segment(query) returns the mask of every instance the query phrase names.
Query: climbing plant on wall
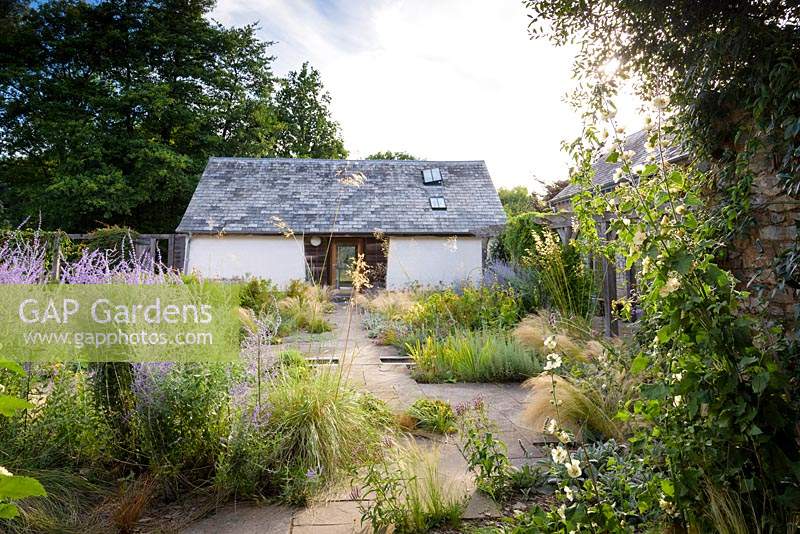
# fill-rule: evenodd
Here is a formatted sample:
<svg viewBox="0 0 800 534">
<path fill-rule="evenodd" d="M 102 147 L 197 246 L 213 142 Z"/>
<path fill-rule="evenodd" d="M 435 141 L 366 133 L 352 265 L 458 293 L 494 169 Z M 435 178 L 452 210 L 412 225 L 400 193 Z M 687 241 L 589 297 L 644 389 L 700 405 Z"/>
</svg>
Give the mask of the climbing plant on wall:
<svg viewBox="0 0 800 534">
<path fill-rule="evenodd" d="M 658 467 L 667 476 L 661 506 L 677 522 L 706 532 L 736 526 L 752 532 L 783 528 L 791 521 L 800 500 L 800 466 L 797 449 L 796 376 L 791 376 L 798 352 L 783 331 L 741 311 L 749 295 L 737 289 L 736 280 L 719 262 L 730 239 L 749 225 L 754 161 L 771 156 L 785 192 L 796 196 L 800 187 L 800 92 L 797 88 L 800 8 L 779 1 L 718 3 L 597 1 L 590 4 L 568 0 L 529 0 L 532 33 L 560 44 L 574 43 L 578 48 L 575 70 L 579 83 L 570 100 L 582 111 L 585 124 L 580 138 L 565 145 L 574 160 L 572 179 L 583 191 L 573 199 L 582 247 L 596 254 L 626 257 L 629 265 L 640 262 L 639 302 L 645 313 L 639 330 L 631 372 L 658 369 L 655 377 L 640 387 L 641 399 L 631 403 L 619 417 L 639 419 L 645 423 L 634 441 L 649 451 L 644 462 Z M 626 79 L 651 106 L 653 117 L 647 124 L 650 156 L 646 164 L 634 166 L 622 143 L 624 134 L 615 119 L 615 98 Z M 613 192 L 602 192 L 592 185 L 592 165 L 600 155 L 620 166 Z M 678 168 L 667 163 L 664 153 L 667 146 L 681 145 L 690 155 L 689 162 Z M 610 214 L 617 241 L 601 240 L 594 220 Z"/>
</svg>

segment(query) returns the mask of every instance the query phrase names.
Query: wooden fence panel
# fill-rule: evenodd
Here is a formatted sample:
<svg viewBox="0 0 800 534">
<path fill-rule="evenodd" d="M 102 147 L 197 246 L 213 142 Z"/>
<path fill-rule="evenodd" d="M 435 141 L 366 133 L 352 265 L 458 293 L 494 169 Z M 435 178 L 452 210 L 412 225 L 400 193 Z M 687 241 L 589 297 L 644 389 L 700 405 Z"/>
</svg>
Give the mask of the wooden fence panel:
<svg viewBox="0 0 800 534">
<path fill-rule="evenodd" d="M 188 236 L 184 234 L 140 234 L 134 241 L 134 253 L 139 260 L 146 254 L 162 262 L 168 267 L 177 271 L 183 271 L 187 238 Z M 74 241 L 85 241 L 91 239 L 91 234 L 67 234 L 68 237 Z M 159 249 L 159 242 L 165 241 L 167 245 L 167 252 L 165 256 L 160 256 Z"/>
</svg>

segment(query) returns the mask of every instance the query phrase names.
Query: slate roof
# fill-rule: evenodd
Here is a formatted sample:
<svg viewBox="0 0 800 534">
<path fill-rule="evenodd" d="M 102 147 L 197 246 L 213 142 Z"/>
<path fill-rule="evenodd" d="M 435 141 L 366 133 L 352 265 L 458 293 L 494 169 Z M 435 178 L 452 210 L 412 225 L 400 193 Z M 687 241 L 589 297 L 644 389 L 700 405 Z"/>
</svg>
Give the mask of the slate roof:
<svg viewBox="0 0 800 534">
<path fill-rule="evenodd" d="M 593 177 L 593 184 L 600 186 L 603 191 L 611 190 L 616 185 L 613 178 L 614 172 L 621 163 L 609 163 L 605 161 L 608 152 L 602 154 L 593 166 L 595 173 Z M 633 165 L 644 164 L 648 154 L 645 146 L 647 139 L 647 130 L 641 130 L 625 138 L 624 150 L 633 150 L 635 154 L 632 159 Z M 576 184 L 569 184 L 550 200 L 551 205 L 560 203 L 568 200 L 580 191 L 580 187 Z M 665 152 L 666 161 L 672 162 L 682 159 L 687 155 L 680 147 L 668 147 Z"/>
<path fill-rule="evenodd" d="M 282 234 L 274 219 L 279 216 L 296 234 L 370 234 L 378 230 L 390 235 L 495 235 L 507 219 L 484 161 L 403 161 L 227 158 L 210 158 L 177 231 L 183 233 Z M 423 185 L 422 170 L 439 168 L 443 178 L 441 185 Z M 447 210 L 432 210 L 429 198 L 443 195 Z M 363 174 L 363 182 L 359 187 L 341 182 L 360 178 Z"/>
</svg>

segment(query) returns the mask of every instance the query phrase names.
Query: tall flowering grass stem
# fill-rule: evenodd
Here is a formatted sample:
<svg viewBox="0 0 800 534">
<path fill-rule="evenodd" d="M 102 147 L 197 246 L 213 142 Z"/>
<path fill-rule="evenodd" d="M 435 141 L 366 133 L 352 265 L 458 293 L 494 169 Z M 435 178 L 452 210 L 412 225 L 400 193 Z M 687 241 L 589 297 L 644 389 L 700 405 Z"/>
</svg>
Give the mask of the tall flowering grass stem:
<svg viewBox="0 0 800 534">
<path fill-rule="evenodd" d="M 340 363 L 338 373 L 336 399 L 338 395 L 341 384 L 341 380 L 345 365 L 347 365 L 347 353 L 351 331 L 352 319 L 352 313 L 353 305 L 351 302 L 348 306 L 348 314 L 346 334 L 343 347 L 342 359 Z M 349 371 L 348 373 L 348 379 L 349 377 Z M 352 295 L 351 300 L 352 302 Z"/>
<path fill-rule="evenodd" d="M 257 404 L 259 411 L 261 410 L 262 392 L 261 382 L 262 376 L 262 365 L 261 350 L 262 342 L 259 336 L 257 347 Z"/>
</svg>

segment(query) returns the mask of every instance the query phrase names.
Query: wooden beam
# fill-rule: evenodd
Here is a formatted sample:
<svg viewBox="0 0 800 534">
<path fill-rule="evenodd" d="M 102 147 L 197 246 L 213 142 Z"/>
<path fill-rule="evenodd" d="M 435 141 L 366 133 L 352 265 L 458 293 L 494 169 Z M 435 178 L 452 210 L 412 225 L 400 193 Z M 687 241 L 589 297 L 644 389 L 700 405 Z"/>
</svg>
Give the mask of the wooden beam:
<svg viewBox="0 0 800 534">
<path fill-rule="evenodd" d="M 167 256 L 168 266 L 171 268 L 175 268 L 175 235 L 171 233 L 167 239 L 168 243 L 168 251 Z"/>
<path fill-rule="evenodd" d="M 613 319 L 612 301 L 617 297 L 616 276 L 616 266 L 614 261 L 610 261 L 603 255 L 602 263 L 603 275 L 602 294 L 604 317 L 604 332 L 607 337 L 615 337 L 619 335 L 619 326 L 618 321 Z M 611 239 L 611 231 L 608 226 L 608 222 L 604 218 L 601 222 L 601 234 L 605 240 Z"/>
<path fill-rule="evenodd" d="M 61 238 L 61 232 L 56 232 L 53 237 L 54 240 L 52 244 L 52 257 L 51 270 L 50 277 L 53 282 L 59 280 L 60 274 Z"/>
<path fill-rule="evenodd" d="M 172 236 L 179 235 L 187 235 L 185 234 L 175 234 L 158 233 L 154 234 L 139 234 L 139 237 L 143 239 L 155 238 L 156 239 L 168 239 Z M 70 234 L 66 234 L 70 239 L 75 240 L 86 240 L 91 238 L 93 234 L 82 233 L 84 234 L 76 233 L 72 233 Z"/>
</svg>

